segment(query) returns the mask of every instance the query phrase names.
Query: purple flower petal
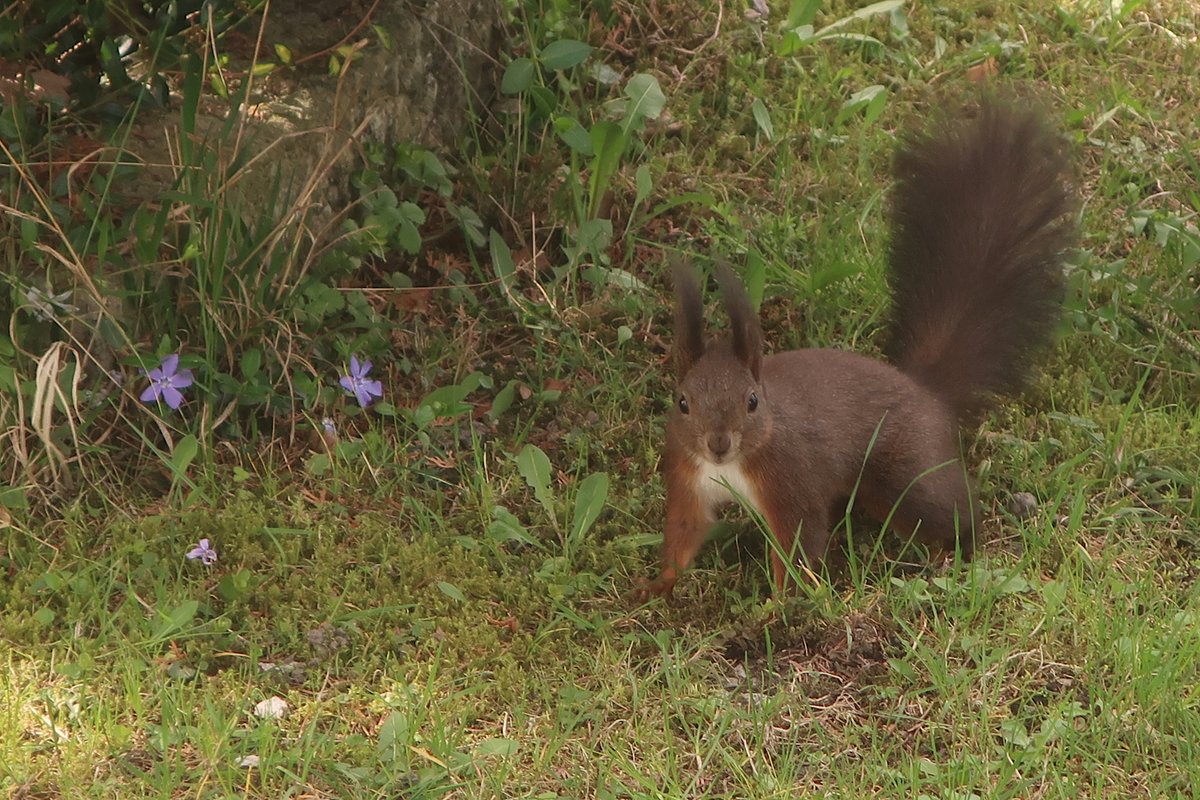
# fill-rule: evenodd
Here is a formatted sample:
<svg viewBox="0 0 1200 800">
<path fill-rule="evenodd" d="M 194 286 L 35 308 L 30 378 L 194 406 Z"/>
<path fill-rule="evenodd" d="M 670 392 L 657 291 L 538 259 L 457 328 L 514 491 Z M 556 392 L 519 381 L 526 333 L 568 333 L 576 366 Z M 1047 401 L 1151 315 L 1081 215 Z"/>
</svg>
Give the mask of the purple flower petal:
<svg viewBox="0 0 1200 800">
<path fill-rule="evenodd" d="M 376 397 L 383 397 L 383 392 L 381 380 L 367 380 L 362 383 L 363 388 L 367 393 Z"/>
<path fill-rule="evenodd" d="M 340 385 L 348 392 L 352 393 L 356 392 L 355 381 L 349 376 L 343 376 L 340 380 Z"/>
<path fill-rule="evenodd" d="M 360 363 L 356 356 L 352 355 L 350 361 L 350 366 L 349 375 L 352 377 L 361 377 L 361 370 Z"/>
<path fill-rule="evenodd" d="M 151 382 L 162 381 L 165 375 L 161 367 L 156 367 L 144 373 Z"/>
<path fill-rule="evenodd" d="M 157 400 L 160 391 L 157 385 L 152 383 L 140 394 L 139 399 L 143 402 L 149 403 Z"/>
<path fill-rule="evenodd" d="M 355 373 L 356 377 L 365 378 L 371 370 L 373 366 L 372 361 L 366 360 L 359 363 L 360 370 Z"/>
<path fill-rule="evenodd" d="M 184 400 L 183 396 L 174 386 L 169 385 L 162 387 L 161 394 L 162 400 L 173 410 L 177 410 Z"/>
<path fill-rule="evenodd" d="M 185 554 L 187 558 L 192 560 L 199 559 L 207 566 L 216 562 L 218 556 L 216 550 L 210 546 L 210 541 L 206 538 L 200 540 L 197 546 Z"/>
<path fill-rule="evenodd" d="M 175 374 L 177 370 L 180 356 L 174 353 L 166 356 L 161 363 L 161 368 L 163 376 L 169 376 Z"/>
<path fill-rule="evenodd" d="M 190 369 L 184 369 L 171 377 L 171 385 L 178 389 L 185 388 L 193 384 L 193 375 Z"/>
</svg>

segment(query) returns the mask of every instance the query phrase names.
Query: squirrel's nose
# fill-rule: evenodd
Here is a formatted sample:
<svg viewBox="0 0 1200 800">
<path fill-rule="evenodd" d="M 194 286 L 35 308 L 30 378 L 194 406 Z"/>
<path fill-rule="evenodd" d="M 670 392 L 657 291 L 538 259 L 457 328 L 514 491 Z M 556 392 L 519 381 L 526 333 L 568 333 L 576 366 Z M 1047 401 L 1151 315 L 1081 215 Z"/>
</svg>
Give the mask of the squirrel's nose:
<svg viewBox="0 0 1200 800">
<path fill-rule="evenodd" d="M 722 457 L 729 452 L 731 445 L 731 439 L 727 431 L 710 434 L 707 438 L 708 447 L 714 456 L 718 457 Z"/>
</svg>

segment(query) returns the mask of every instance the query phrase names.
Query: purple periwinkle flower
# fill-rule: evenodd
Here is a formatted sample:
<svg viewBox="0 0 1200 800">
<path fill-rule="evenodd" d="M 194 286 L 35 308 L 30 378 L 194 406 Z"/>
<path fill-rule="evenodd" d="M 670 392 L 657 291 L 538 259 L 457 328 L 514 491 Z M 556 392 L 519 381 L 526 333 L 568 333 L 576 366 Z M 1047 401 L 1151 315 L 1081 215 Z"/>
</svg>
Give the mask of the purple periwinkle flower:
<svg viewBox="0 0 1200 800">
<path fill-rule="evenodd" d="M 381 398 L 383 394 L 381 381 L 366 378 L 372 367 L 372 363 L 368 360 L 360 362 L 357 357 L 351 356 L 349 374 L 341 377 L 340 384 L 348 393 L 355 395 L 360 406 L 365 408 L 373 402 L 373 398 Z"/>
<path fill-rule="evenodd" d="M 177 410 L 185 399 L 179 390 L 192 385 L 193 381 L 192 372 L 188 369 L 178 370 L 179 354 L 170 354 L 165 357 L 159 367 L 150 370 L 147 374 L 150 384 L 139 397 L 144 402 L 164 401 L 172 410 Z"/>
<path fill-rule="evenodd" d="M 200 559 L 204 565 L 209 566 L 216 562 L 218 555 L 216 549 L 211 547 L 209 538 L 202 538 L 196 547 L 186 553 L 186 557 L 190 560 Z"/>
</svg>

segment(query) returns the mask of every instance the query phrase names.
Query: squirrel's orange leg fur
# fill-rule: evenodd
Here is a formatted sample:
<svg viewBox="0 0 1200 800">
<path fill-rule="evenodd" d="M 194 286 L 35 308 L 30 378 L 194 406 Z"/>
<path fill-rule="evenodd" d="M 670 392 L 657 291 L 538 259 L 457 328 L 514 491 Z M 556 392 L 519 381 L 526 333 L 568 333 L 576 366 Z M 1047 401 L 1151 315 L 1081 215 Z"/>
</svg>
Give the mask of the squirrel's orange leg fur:
<svg viewBox="0 0 1200 800">
<path fill-rule="evenodd" d="M 662 564 L 659 576 L 633 592 L 633 599 L 643 601 L 654 595 L 669 597 L 680 574 L 690 566 L 715 521 L 715 517 L 707 505 L 697 495 L 694 489 L 694 470 L 689 471 L 682 467 L 667 472 L 666 519 L 661 555 Z"/>
<path fill-rule="evenodd" d="M 775 539 L 775 545 L 771 551 L 772 571 L 776 590 L 781 593 L 786 590 L 790 581 L 786 558 L 794 562 L 803 559 L 810 570 L 819 571 L 824 562 L 830 539 L 828 514 L 821 511 L 810 511 L 806 513 L 799 509 L 780 508 L 776 509 L 768 508 L 765 513 Z M 799 534 L 799 548 L 796 547 L 797 530 Z"/>
</svg>

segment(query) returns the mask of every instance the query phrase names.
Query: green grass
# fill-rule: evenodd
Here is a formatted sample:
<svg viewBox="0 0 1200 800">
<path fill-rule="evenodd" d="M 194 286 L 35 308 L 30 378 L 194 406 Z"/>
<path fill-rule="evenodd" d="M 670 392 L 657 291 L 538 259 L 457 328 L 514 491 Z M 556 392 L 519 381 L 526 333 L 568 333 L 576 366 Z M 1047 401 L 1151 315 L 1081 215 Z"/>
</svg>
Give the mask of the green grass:
<svg viewBox="0 0 1200 800">
<path fill-rule="evenodd" d="M 194 228 L 246 264 L 232 312 L 214 270 L 192 347 L 235 378 L 245 349 L 324 370 L 339 349 L 373 355 L 396 414 L 353 414 L 345 406 L 295 402 L 294 416 L 236 415 L 240 439 L 198 417 L 199 395 L 160 429 L 130 396 L 111 417 L 113 435 L 80 444 L 73 489 L 54 493 L 46 458 L 34 445 L 18 475 L 35 507 L 11 509 L 0 547 L 0 788 L 10 797 L 349 797 L 778 798 L 829 796 L 1041 798 L 1191 796 L 1200 781 L 1200 363 L 1197 359 L 1200 174 L 1192 85 L 1200 69 L 1197 14 L 1187 3 L 1144 4 L 1110 17 L 1107 4 L 912 4 L 902 26 L 878 16 L 842 28 L 879 41 L 818 41 L 787 57 L 775 53 L 783 7 L 761 28 L 728 2 L 715 40 L 717 4 L 617 2 L 596 27 L 551 7 L 523 15 L 513 53 L 544 47 L 558 27 L 598 46 L 607 35 L 633 55 L 597 48 L 591 59 L 659 78 L 669 116 L 637 134 L 611 182 L 614 234 L 608 265 L 645 281 L 647 289 L 607 289 L 566 269 L 579 210 L 567 189 L 587 165 L 531 115 L 507 116 L 455 155 L 454 202 L 489 210 L 517 265 L 508 302 L 488 251 L 428 238 L 419 258 L 386 251 L 433 291 L 423 312 L 387 307 L 369 247 L 322 273 L 347 290 L 369 287 L 328 346 L 318 323 L 286 331 L 228 324 L 258 290 L 287 273 L 292 244 L 255 256 L 268 228 L 242 231 L 218 209 L 205 211 Z M 1047 99 L 1075 143 L 1084 235 L 1061 339 L 1028 395 L 1008 403 L 966 440 L 985 511 L 986 542 L 972 567 L 911 567 L 892 560 L 896 542 L 856 541 L 850 569 L 819 590 L 771 599 L 762 537 L 736 513 L 680 582 L 677 603 L 633 607 L 623 594 L 654 568 L 663 508 L 658 462 L 669 390 L 667 252 L 764 266 L 764 333 L 772 347 L 839 346 L 871 352 L 882 315 L 887 173 L 895 132 L 990 57 L 1004 79 L 1027 83 Z M 621 89 L 551 82 L 561 106 L 589 127 Z M 145 329 L 126 331 L 145 354 L 179 319 L 150 283 L 130 296 L 150 310 Z M 646 209 L 699 192 L 707 197 L 652 217 L 630 215 L 640 165 L 653 179 Z M 447 396 L 424 417 L 410 410 L 437 388 L 460 385 L 476 370 L 488 377 L 461 405 Z M 579 523 L 586 476 L 608 475 L 605 511 L 590 527 Z M 877 118 L 841 109 L 849 96 L 871 84 L 887 87 Z M 36 442 L 5 383 L 0 401 L 10 441 Z M 535 444 L 551 463 L 539 494 L 517 454 Z M 169 446 L 192 432 L 202 452 L 171 471 Z M 1025 520 L 1003 510 L 1013 492 L 1032 492 L 1039 507 Z M 210 569 L 182 557 L 202 537 L 221 554 Z M 342 441 L 327 449 L 312 430 L 330 408 Z M 276 695 L 291 707 L 280 720 L 257 718 L 254 705 Z M 817 17 L 818 28 L 850 13 L 841 2 Z M 751 109 L 756 97 L 771 116 L 770 139 Z"/>
</svg>

